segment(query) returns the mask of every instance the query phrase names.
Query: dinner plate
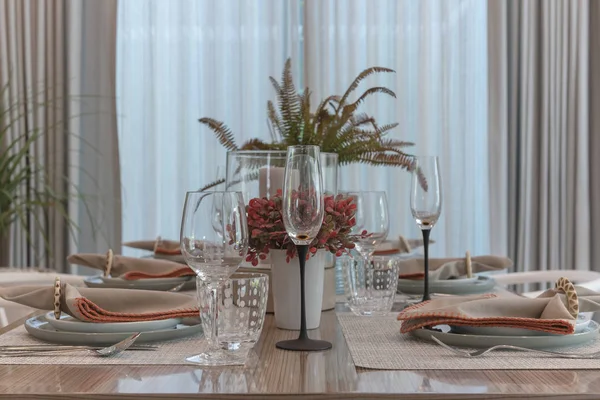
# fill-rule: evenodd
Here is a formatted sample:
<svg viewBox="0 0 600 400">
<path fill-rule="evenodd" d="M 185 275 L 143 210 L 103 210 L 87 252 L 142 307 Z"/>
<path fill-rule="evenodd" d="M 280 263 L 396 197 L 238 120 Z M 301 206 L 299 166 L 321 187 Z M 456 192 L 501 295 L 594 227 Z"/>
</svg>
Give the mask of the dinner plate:
<svg viewBox="0 0 600 400">
<path fill-rule="evenodd" d="M 49 322 L 44 316 L 39 316 L 28 319 L 25 323 L 25 328 L 29 334 L 41 340 L 53 343 L 71 345 L 102 346 L 114 344 L 130 336 L 134 332 L 110 333 L 98 333 L 66 332 L 58 330 L 53 326 Z M 199 320 L 191 319 L 184 319 L 181 323 L 169 328 L 142 332 L 135 343 L 147 343 L 177 339 L 194 335 L 199 334 L 202 330 Z"/>
<path fill-rule="evenodd" d="M 192 277 L 162 278 L 155 278 L 132 280 L 127 280 L 120 278 L 108 278 L 101 276 L 92 276 L 84 278 L 84 284 L 89 287 L 108 288 L 122 288 L 164 291 L 171 289 L 184 282 L 188 281 L 181 290 L 195 290 L 196 278 Z"/>
<path fill-rule="evenodd" d="M 431 329 L 420 328 L 411 332 L 411 334 L 421 339 L 432 341 L 432 336 L 438 339 L 444 343 L 451 346 L 475 348 L 486 348 L 498 345 L 508 345 L 531 348 L 532 349 L 548 349 L 582 344 L 597 338 L 599 334 L 600 325 L 594 321 L 590 321 L 589 325 L 585 329 L 578 333 L 566 335 L 530 336 L 511 336 L 489 335 L 468 334 L 453 332 L 448 325 L 439 325 Z"/>
<path fill-rule="evenodd" d="M 452 331 L 459 333 L 482 335 L 509 336 L 542 336 L 557 335 L 546 332 L 526 329 L 519 328 L 497 327 L 485 327 L 463 326 L 451 326 Z M 575 327 L 575 333 L 581 333 L 590 325 L 593 313 L 582 313 L 578 315 Z"/>
<path fill-rule="evenodd" d="M 485 275 L 479 275 L 473 278 L 449 280 L 429 281 L 429 289 L 430 293 L 434 293 L 460 295 L 484 293 L 493 289 L 495 282 L 492 277 Z M 409 294 L 423 294 L 424 280 L 419 280 L 399 279 L 397 288 L 400 293 Z"/>
<path fill-rule="evenodd" d="M 86 322 L 78 320 L 69 315 L 63 314 L 60 319 L 54 319 L 54 312 L 49 312 L 45 317 L 52 327 L 60 331 L 69 332 L 94 333 L 125 333 L 153 331 L 172 328 L 181 322 L 181 318 L 174 318 L 161 320 L 151 321 L 123 322 L 102 323 Z"/>
</svg>

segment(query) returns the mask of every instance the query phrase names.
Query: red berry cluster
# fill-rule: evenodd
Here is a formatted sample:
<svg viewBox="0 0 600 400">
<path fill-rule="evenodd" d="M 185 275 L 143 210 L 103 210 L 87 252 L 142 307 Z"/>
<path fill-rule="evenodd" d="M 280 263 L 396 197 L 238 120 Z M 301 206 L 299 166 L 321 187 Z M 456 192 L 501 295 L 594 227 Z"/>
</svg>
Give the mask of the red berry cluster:
<svg viewBox="0 0 600 400">
<path fill-rule="evenodd" d="M 260 260 L 264 260 L 271 249 L 286 249 L 288 262 L 296 256 L 296 248 L 286 231 L 283 221 L 282 212 L 282 194 L 279 190 L 276 195 L 270 198 L 255 198 L 251 200 L 246 208 L 250 235 L 249 250 L 246 260 L 256 266 Z M 354 241 L 359 238 L 368 236 L 367 232 L 363 231 L 358 235 L 351 235 L 352 228 L 356 223 L 355 217 L 356 209 L 355 199 L 340 194 L 336 196 L 331 195 L 324 198 L 325 211 L 321 228 L 318 234 L 309 245 L 309 251 L 307 258 L 316 253 L 318 249 L 325 249 L 339 257 L 355 247 Z M 305 197 L 300 192 L 299 197 Z"/>
</svg>

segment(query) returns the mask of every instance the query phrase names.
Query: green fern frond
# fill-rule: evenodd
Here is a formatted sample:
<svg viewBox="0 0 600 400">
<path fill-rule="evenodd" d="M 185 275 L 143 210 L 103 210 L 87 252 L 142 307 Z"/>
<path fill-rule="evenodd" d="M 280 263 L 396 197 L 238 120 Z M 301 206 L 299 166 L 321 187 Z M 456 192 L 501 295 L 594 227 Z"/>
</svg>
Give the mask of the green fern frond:
<svg viewBox="0 0 600 400">
<path fill-rule="evenodd" d="M 339 107 L 343 107 L 350 94 L 357 88 L 361 81 L 365 79 L 369 76 L 376 73 L 395 73 L 395 71 L 391 69 L 383 67 L 372 67 L 366 69 L 359 74 L 354 80 L 341 98 L 339 102 Z"/>
<path fill-rule="evenodd" d="M 271 148 L 271 144 L 265 142 L 259 139 L 255 138 L 249 140 L 242 145 L 239 150 L 270 150 Z"/>
</svg>

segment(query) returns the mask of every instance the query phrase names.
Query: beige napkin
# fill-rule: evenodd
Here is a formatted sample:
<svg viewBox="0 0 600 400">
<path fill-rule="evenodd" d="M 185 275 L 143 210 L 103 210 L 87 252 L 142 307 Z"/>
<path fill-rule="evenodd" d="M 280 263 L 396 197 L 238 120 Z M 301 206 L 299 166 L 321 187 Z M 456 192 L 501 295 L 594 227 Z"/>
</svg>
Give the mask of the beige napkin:
<svg viewBox="0 0 600 400">
<path fill-rule="evenodd" d="M 429 269 L 430 267 L 429 278 L 432 280 L 438 280 L 459 279 L 467 276 L 465 258 L 435 258 L 429 260 Z M 494 256 L 480 256 L 476 257 L 472 257 L 472 273 L 499 271 L 511 267 L 513 264 L 510 258 Z M 399 265 L 400 274 L 398 278 L 405 279 L 421 279 L 425 276 L 423 272 L 424 266 L 424 262 L 422 258 L 416 259 L 402 260 Z"/>
<path fill-rule="evenodd" d="M 404 254 L 409 253 L 415 249 L 423 246 L 423 239 L 407 239 L 402 236 L 400 236 L 398 240 L 387 240 L 378 246 L 377 247 L 373 255 L 376 256 L 380 256 L 398 254 Z M 430 245 L 436 242 L 430 239 Z"/>
<path fill-rule="evenodd" d="M 195 272 L 188 267 L 176 262 L 165 260 L 147 259 L 130 257 L 118 255 L 114 255 L 110 271 L 110 275 L 114 277 L 118 277 L 129 280 L 133 280 L 147 278 L 166 278 L 188 276 L 195 276 Z M 67 261 L 71 264 L 86 266 L 104 271 L 106 267 L 107 257 L 102 254 L 74 254 L 67 257 Z"/>
<path fill-rule="evenodd" d="M 156 320 L 182 317 L 197 317 L 199 313 L 196 297 L 176 293 L 140 290 L 99 288 L 77 288 L 68 284 L 61 284 L 60 310 L 82 321 L 95 322 L 126 322 Z M 0 297 L 6 300 L 35 308 L 46 310 L 54 310 L 54 288 L 51 284 L 0 288 Z"/>
<path fill-rule="evenodd" d="M 501 297 L 491 294 L 481 295 L 441 297 L 411 306 L 402 311 L 397 318 L 403 322 L 400 331 L 406 333 L 422 327 L 434 326 L 442 324 L 464 326 L 510 327 L 534 330 L 557 334 L 570 334 L 574 332 L 576 321 L 568 309 L 566 296 L 556 289 L 550 289 L 536 298 L 527 298 L 515 296 Z M 578 297 L 579 312 L 588 312 L 600 310 L 600 293 L 581 287 L 574 286 Z"/>
<path fill-rule="evenodd" d="M 157 254 L 173 255 L 177 255 L 181 254 L 180 245 L 180 241 L 168 240 L 164 240 L 159 237 L 155 240 L 151 240 L 133 241 L 123 243 L 124 246 L 139 249 L 151 251 Z"/>
</svg>

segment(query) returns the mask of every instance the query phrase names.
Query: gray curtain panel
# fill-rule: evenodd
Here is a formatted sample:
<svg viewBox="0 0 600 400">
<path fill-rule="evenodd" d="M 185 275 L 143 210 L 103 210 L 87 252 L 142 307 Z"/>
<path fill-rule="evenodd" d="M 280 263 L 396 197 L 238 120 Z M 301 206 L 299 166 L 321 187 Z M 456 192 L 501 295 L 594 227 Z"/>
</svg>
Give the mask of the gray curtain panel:
<svg viewBox="0 0 600 400">
<path fill-rule="evenodd" d="M 589 163 L 590 173 L 589 180 L 590 184 L 591 214 L 590 226 L 591 254 L 592 269 L 600 270 L 600 232 L 598 229 L 600 226 L 600 39 L 600 1 L 595 0 L 590 2 L 589 17 L 590 38 L 589 45 L 589 86 L 590 96 L 589 129 L 590 134 L 589 153 Z"/>
<path fill-rule="evenodd" d="M 66 256 L 80 247 L 82 251 L 96 250 L 99 245 L 105 252 L 107 245 L 119 249 L 121 228 L 119 162 L 116 125 L 115 66 L 117 0 L 107 0 L 95 2 L 78 0 L 37 1 L 31 0 L 0 0 L 0 85 L 8 84 L 8 90 L 2 93 L 4 101 L 11 105 L 18 100 L 22 105 L 11 117 L 19 122 L 9 127 L 4 144 L 27 131 L 40 130 L 44 135 L 29 150 L 28 157 L 43 166 L 48 177 L 47 184 L 56 193 L 72 193 L 72 200 L 65 203 L 69 216 L 79 227 L 71 235 L 64 215 L 56 208 L 41 208 L 22 222 L 13 223 L 8 238 L 0 238 L 0 266 L 36 266 L 64 271 L 66 267 Z M 42 181 L 32 180 L 22 186 L 21 195 Z M 28 240 L 25 228 L 33 229 L 36 233 Z M 36 219 L 41 222 L 42 229 L 33 226 Z M 44 252 L 46 240 L 49 244 L 49 253 Z M 111 238 L 104 242 L 96 238 Z M 23 117 L 17 118 L 19 112 Z"/>
<path fill-rule="evenodd" d="M 515 263 L 516 270 L 577 269 L 592 269 L 597 265 L 598 251 L 593 249 L 592 232 L 593 218 L 597 218 L 599 204 L 592 196 L 598 196 L 598 164 L 589 148 L 597 142 L 591 122 L 594 100 L 598 93 L 591 84 L 590 64 L 594 50 L 594 24 L 588 0 L 568 1 L 511 0 L 506 2 L 488 1 L 489 38 L 489 122 L 492 194 L 497 200 L 498 241 Z"/>
</svg>

